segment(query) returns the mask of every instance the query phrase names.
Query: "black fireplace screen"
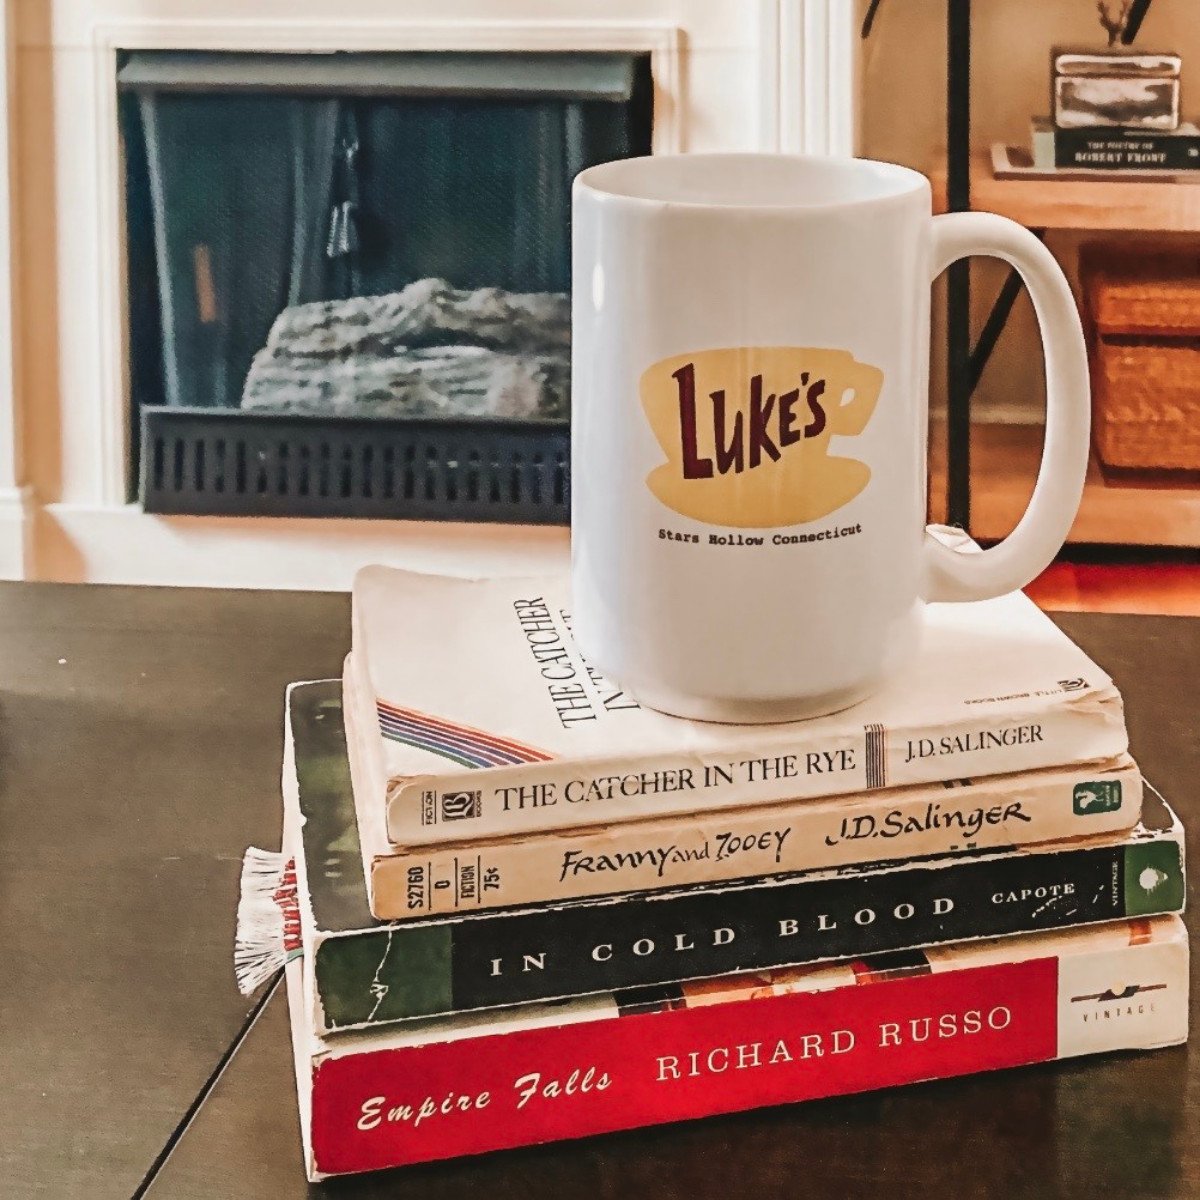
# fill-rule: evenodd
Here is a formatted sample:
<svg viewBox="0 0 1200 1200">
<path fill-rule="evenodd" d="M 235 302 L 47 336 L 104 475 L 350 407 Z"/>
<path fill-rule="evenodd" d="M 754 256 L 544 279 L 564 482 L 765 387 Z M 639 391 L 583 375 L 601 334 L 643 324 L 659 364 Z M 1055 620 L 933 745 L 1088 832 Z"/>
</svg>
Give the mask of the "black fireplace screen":
<svg viewBox="0 0 1200 1200">
<path fill-rule="evenodd" d="M 406 422 L 464 418 L 565 421 L 569 400 L 570 184 L 576 172 L 593 163 L 650 151 L 650 79 L 646 58 L 632 55 L 450 54 L 232 55 L 141 52 L 127 56 L 119 71 L 125 151 L 131 377 L 136 438 L 143 409 L 207 409 L 218 422 L 253 412 L 258 429 L 266 416 L 313 418 L 316 424 L 348 418 Z"/>
</svg>

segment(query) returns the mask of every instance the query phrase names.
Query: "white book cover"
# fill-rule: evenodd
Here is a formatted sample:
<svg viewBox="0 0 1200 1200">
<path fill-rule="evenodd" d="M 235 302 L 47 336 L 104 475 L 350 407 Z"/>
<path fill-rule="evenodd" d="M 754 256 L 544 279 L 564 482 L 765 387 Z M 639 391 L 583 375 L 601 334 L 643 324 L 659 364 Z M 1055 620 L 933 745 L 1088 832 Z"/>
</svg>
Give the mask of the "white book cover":
<svg viewBox="0 0 1200 1200">
<path fill-rule="evenodd" d="M 573 640 L 566 577 L 469 580 L 370 567 L 358 572 L 353 591 L 352 722 L 370 744 L 371 766 L 391 841 L 406 846 L 673 815 L 1110 760 L 1126 753 L 1127 741 L 1121 700 L 1110 677 L 1020 593 L 984 602 L 928 606 L 924 638 L 912 665 L 871 698 L 843 712 L 802 722 L 740 726 L 687 721 L 645 709 L 587 667 Z"/>
</svg>

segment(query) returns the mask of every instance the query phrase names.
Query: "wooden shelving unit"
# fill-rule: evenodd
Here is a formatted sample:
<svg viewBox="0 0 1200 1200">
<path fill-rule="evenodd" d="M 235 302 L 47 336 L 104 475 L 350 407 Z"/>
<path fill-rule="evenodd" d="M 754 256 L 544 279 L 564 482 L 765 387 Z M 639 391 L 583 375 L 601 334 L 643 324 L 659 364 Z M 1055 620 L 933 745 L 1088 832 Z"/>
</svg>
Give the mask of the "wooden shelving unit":
<svg viewBox="0 0 1200 1200">
<path fill-rule="evenodd" d="M 989 156 L 976 154 L 972 160 L 970 199 L 972 209 L 995 212 L 1034 229 L 1054 229 L 1173 232 L 1200 232 L 1200 183 L 1143 181 L 995 179 Z M 932 176 L 935 212 L 948 210 L 945 170 Z"/>
<path fill-rule="evenodd" d="M 1076 543 L 1132 545 L 1200 546 L 1200 477 L 1104 471 L 1093 459 L 1079 513 L 1069 539 Z M 1033 487 L 1041 453 L 1042 431 L 1040 426 L 976 424 L 971 433 L 972 475 L 972 533 L 978 538 L 991 541 L 1007 535 L 1021 517 Z M 930 442 L 932 488 L 930 502 L 932 520 L 945 521 L 947 510 L 944 431 L 937 431 Z"/>
<path fill-rule="evenodd" d="M 991 211 L 1004 215 L 1040 234 L 1050 230 L 1200 233 L 1200 182 L 1096 179 L 996 179 L 990 156 L 973 152 L 971 121 L 972 0 L 947 0 L 946 83 L 946 157 L 944 169 L 933 176 L 934 206 L 938 212 Z M 1040 448 L 1040 430 L 1033 427 L 976 425 L 972 420 L 972 397 L 1022 288 L 1018 275 L 1010 271 L 976 337 L 970 325 L 971 270 L 968 261 L 959 261 L 946 271 L 946 427 L 941 442 L 934 446 L 934 511 L 987 540 L 1009 532 L 1031 491 Z M 1200 547 L 1200 479 L 1118 478 L 1093 465 L 1081 511 L 1070 538 L 1079 542 Z M 1120 39 L 1123 46 L 1132 45 L 1139 32 L 1151 0 L 1131 0 Z M 869 34 L 870 10 L 863 34 Z"/>
<path fill-rule="evenodd" d="M 995 179 L 988 156 L 973 156 L 970 186 L 970 208 L 998 213 L 1034 229 L 1142 232 L 1200 232 L 1200 183 L 1178 182 Z M 1076 543 L 1200 547 L 1200 477 L 1107 473 L 1093 460 L 1080 512 L 1069 539 Z M 1003 537 L 1018 520 L 1032 490 L 1041 448 L 1041 427 L 978 424 L 971 427 L 971 532 L 982 540 Z M 945 436 L 930 444 L 935 484 L 931 502 L 935 520 L 947 513 Z M 948 210 L 945 171 L 931 176 L 935 211 Z"/>
</svg>

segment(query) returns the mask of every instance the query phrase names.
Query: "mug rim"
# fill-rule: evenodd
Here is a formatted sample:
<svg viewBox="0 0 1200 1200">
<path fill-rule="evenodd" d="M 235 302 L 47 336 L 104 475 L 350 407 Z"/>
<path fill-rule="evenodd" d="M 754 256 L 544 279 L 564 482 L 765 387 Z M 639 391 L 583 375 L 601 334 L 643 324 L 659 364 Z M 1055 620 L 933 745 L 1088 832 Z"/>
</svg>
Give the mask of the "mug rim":
<svg viewBox="0 0 1200 1200">
<path fill-rule="evenodd" d="M 585 190 L 603 201 L 649 208 L 676 208 L 738 212 L 768 212 L 796 214 L 830 212 L 885 203 L 931 190 L 928 178 L 914 169 L 898 164 L 858 157 L 808 154 L 746 151 L 654 154 L 612 160 L 586 168 L 574 177 L 573 191 L 577 194 Z M 629 175 L 645 178 L 659 167 L 666 169 L 683 161 L 727 167 L 731 170 L 765 160 L 783 162 L 799 167 L 807 166 L 861 178 L 869 174 L 877 181 L 885 180 L 886 186 L 872 194 L 818 202 L 806 202 L 801 198 L 792 201 L 714 198 L 710 200 L 649 194 L 649 188 L 617 184 L 614 177 Z"/>
</svg>

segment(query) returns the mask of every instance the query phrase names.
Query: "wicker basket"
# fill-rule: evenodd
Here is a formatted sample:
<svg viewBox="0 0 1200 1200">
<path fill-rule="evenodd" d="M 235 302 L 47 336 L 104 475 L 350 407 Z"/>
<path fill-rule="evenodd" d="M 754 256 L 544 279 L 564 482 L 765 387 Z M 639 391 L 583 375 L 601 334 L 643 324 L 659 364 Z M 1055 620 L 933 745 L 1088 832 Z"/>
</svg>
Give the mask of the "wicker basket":
<svg viewBox="0 0 1200 1200">
<path fill-rule="evenodd" d="M 1081 274 L 1088 317 L 1092 362 L 1094 435 L 1097 454 L 1105 465 L 1122 468 L 1200 470 L 1200 253 L 1193 249 L 1166 251 L 1093 246 L 1085 253 Z"/>
</svg>

